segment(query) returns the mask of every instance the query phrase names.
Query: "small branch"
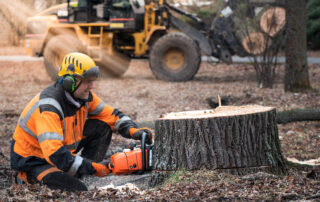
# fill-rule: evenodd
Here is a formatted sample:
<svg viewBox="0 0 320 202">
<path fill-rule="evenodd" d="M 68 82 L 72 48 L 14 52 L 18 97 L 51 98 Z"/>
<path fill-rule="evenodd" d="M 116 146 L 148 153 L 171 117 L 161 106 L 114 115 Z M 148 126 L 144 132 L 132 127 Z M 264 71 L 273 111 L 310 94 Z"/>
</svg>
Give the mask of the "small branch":
<svg viewBox="0 0 320 202">
<path fill-rule="evenodd" d="M 309 196 L 305 199 L 309 200 L 312 199 L 319 199 L 320 198 L 320 194 L 317 194 Z"/>
<path fill-rule="evenodd" d="M 10 165 L 0 165 L 0 170 L 9 170 L 10 169 Z"/>
<path fill-rule="evenodd" d="M 6 159 L 4 160 L 10 161 L 10 159 L 5 155 L 1 152 L 0 151 L 0 156 L 4 157 Z"/>
</svg>

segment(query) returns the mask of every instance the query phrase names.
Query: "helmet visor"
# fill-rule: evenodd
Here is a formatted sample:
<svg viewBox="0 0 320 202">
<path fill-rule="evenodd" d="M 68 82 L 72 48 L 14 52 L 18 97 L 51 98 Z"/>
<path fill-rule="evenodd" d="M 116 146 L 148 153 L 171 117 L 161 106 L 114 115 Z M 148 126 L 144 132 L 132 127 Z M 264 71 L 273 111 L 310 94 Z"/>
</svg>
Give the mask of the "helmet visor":
<svg viewBox="0 0 320 202">
<path fill-rule="evenodd" d="M 80 77 L 83 79 L 90 80 L 96 80 L 100 75 L 100 71 L 98 66 L 95 66 L 93 67 L 88 70 L 84 72 L 83 73 Z"/>
</svg>

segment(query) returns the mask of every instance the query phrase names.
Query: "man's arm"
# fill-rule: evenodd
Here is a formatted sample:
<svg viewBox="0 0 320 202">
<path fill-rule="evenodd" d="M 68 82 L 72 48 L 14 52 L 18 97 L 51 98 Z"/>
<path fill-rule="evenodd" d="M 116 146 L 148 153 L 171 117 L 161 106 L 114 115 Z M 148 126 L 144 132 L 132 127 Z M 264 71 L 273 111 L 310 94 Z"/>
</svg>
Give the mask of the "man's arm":
<svg viewBox="0 0 320 202">
<path fill-rule="evenodd" d="M 64 142 L 63 125 L 59 116 L 57 113 L 50 111 L 43 111 L 40 115 L 39 119 L 36 120 L 36 126 L 38 137 L 38 141 L 45 158 L 47 162 L 55 166 L 59 169 L 72 175 L 79 174 L 92 174 L 96 172 L 92 165 L 91 161 L 80 156 L 71 154 L 71 152 L 65 148 L 63 142 Z"/>
<path fill-rule="evenodd" d="M 138 126 L 126 115 L 122 112 L 117 109 L 115 109 L 106 104 L 93 93 L 92 94 L 93 98 L 92 102 L 89 103 L 89 110 L 88 117 L 91 119 L 98 119 L 104 122 L 111 128 L 114 133 L 118 133 L 124 137 L 127 138 L 131 138 L 140 140 L 142 132 L 146 132 L 147 134 L 147 143 L 151 143 L 152 139 L 152 134 L 151 129 L 147 128 L 138 128 Z"/>
</svg>

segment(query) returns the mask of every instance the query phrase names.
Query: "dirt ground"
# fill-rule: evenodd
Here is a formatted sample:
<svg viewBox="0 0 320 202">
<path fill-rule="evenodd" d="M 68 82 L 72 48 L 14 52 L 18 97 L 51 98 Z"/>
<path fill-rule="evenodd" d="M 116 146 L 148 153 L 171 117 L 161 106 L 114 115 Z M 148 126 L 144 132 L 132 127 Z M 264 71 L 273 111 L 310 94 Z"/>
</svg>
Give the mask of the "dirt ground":
<svg viewBox="0 0 320 202">
<path fill-rule="evenodd" d="M 128 114 L 134 121 L 141 122 L 155 120 L 162 114 L 171 112 L 206 109 L 210 108 L 208 99 L 216 99 L 218 95 L 229 100 L 229 105 L 238 105 L 255 104 L 267 106 L 274 106 L 279 111 L 297 108 L 320 108 L 320 65 L 309 65 L 309 73 L 312 89 L 304 93 L 293 93 L 285 92 L 283 88 L 284 66 L 279 66 L 277 79 L 273 89 L 263 89 L 257 87 L 254 69 L 250 65 L 238 64 L 231 65 L 203 63 L 194 79 L 188 82 L 175 83 L 156 80 L 149 68 L 146 60 L 133 60 L 127 72 L 120 78 L 100 79 L 96 84 L 94 92 L 108 104 Z M 51 83 L 45 70 L 43 62 L 0 62 L 0 151 L 3 155 L 0 158 L 1 165 L 8 165 L 9 149 L 10 141 L 20 113 L 31 98 Z M 301 160 L 315 159 L 320 158 L 320 121 L 302 122 L 278 125 L 282 149 L 284 156 Z M 0 55 L 25 55 L 23 48 L 9 47 L 0 49 Z M 320 182 L 314 185 L 320 190 Z M 317 53 L 310 53 L 313 58 Z M 247 196 L 246 199 L 257 199 Z M 115 140 L 122 140 L 116 136 Z M 312 192 L 316 196 L 318 192 Z M 5 188 L 5 184 L 0 189 Z"/>
</svg>

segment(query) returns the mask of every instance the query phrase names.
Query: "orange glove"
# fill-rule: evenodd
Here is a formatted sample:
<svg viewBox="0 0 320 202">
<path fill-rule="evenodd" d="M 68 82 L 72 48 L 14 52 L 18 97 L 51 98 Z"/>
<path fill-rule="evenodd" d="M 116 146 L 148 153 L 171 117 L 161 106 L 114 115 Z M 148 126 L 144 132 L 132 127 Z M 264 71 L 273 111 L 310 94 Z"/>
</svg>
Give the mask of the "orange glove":
<svg viewBox="0 0 320 202">
<path fill-rule="evenodd" d="M 95 176 L 100 177 L 104 177 L 108 175 L 111 171 L 109 170 L 107 166 L 109 165 L 107 164 L 101 163 L 97 163 L 93 162 L 92 163 L 93 168 L 97 171 L 94 174 Z"/>
<path fill-rule="evenodd" d="M 145 127 L 146 128 L 131 128 L 130 127 L 129 132 L 134 140 L 140 140 L 142 139 L 142 135 L 144 131 L 146 134 L 146 144 L 152 144 L 152 130 L 149 128 Z"/>
</svg>

